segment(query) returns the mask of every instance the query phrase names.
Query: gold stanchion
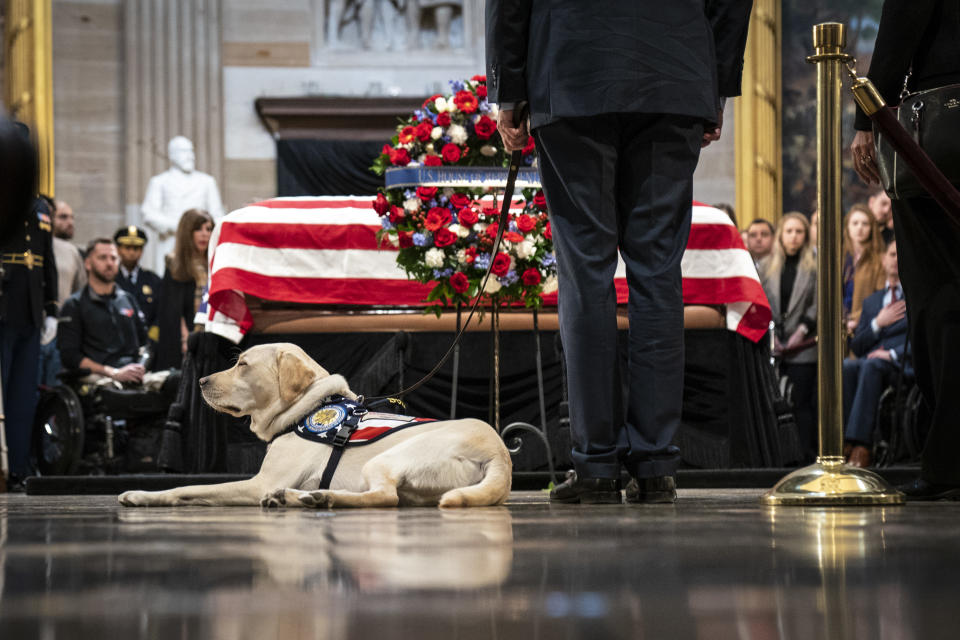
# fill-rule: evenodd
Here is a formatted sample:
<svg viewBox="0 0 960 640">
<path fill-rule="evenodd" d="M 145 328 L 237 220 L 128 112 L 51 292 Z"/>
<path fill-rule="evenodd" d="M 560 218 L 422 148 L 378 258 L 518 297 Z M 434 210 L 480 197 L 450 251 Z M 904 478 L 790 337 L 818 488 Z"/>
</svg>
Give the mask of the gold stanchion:
<svg viewBox="0 0 960 640">
<path fill-rule="evenodd" d="M 846 465 L 842 456 L 843 434 L 842 405 L 842 366 L 844 334 L 841 309 L 842 276 L 841 271 L 841 67 L 850 57 L 844 53 L 846 35 L 844 25 L 836 23 L 814 25 L 813 36 L 815 54 L 806 59 L 817 66 L 818 205 L 820 216 L 820 229 L 818 249 L 818 390 L 819 456 L 814 464 L 789 474 L 761 499 L 768 505 L 883 505 L 902 504 L 905 500 L 903 495 L 890 487 L 881 477 L 871 471 Z"/>
</svg>

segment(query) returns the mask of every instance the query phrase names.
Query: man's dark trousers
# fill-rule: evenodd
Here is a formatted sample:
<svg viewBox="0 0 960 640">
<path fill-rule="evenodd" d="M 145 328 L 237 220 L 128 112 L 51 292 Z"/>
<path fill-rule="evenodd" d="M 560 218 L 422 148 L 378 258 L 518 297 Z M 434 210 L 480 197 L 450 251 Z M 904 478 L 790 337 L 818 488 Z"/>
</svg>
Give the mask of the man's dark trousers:
<svg viewBox="0 0 960 640">
<path fill-rule="evenodd" d="M 40 330 L 30 325 L 18 325 L 0 321 L 0 364 L 2 371 L 3 404 L 5 412 L 5 430 L 9 456 L 10 473 L 22 479 L 31 474 L 30 460 L 30 443 L 35 413 L 39 396 L 37 382 L 40 352 Z"/>
<path fill-rule="evenodd" d="M 680 456 L 671 442 L 680 422 L 683 384 L 683 311 L 681 261 L 690 231 L 692 208 L 692 176 L 698 161 L 703 129 L 701 120 L 678 115 L 623 113 L 560 119 L 535 130 L 542 182 L 548 204 L 559 274 L 559 320 L 567 370 L 574 466 L 580 476 L 617 478 L 622 461 L 630 473 L 640 478 L 674 474 Z M 626 265 L 629 292 L 628 397 L 624 416 L 617 348 L 616 294 L 613 283 L 618 247 Z"/>
<path fill-rule="evenodd" d="M 868 447 L 872 446 L 878 405 L 881 396 L 886 387 L 893 382 L 899 369 L 896 363 L 879 358 L 864 358 L 857 359 L 849 358 L 844 361 L 842 369 L 843 414 L 847 421 L 845 425 L 845 439 Z"/>
</svg>

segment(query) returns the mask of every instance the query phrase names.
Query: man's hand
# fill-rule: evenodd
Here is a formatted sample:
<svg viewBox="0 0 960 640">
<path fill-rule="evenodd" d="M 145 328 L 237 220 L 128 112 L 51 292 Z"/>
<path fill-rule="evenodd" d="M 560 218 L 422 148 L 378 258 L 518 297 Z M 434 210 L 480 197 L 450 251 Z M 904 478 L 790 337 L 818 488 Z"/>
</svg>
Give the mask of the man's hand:
<svg viewBox="0 0 960 640">
<path fill-rule="evenodd" d="M 903 319 L 906 313 L 905 300 L 892 301 L 889 305 L 882 308 L 878 313 L 876 317 L 878 327 L 883 328 L 891 325 Z"/>
<path fill-rule="evenodd" d="M 704 131 L 701 144 L 701 149 L 720 139 L 723 122 L 723 109 L 718 110 L 717 124 L 714 128 Z"/>
<path fill-rule="evenodd" d="M 41 334 L 41 344 L 46 345 L 52 342 L 56 338 L 58 323 L 57 318 L 49 316 L 47 316 L 44 321 L 44 325 Z"/>
<path fill-rule="evenodd" d="M 124 383 L 139 384 L 142 382 L 145 371 L 143 365 L 136 363 L 132 363 L 118 369 L 108 367 L 107 372 L 110 378 L 118 382 Z"/>
<path fill-rule="evenodd" d="M 854 169 L 862 181 L 868 185 L 875 183 L 880 185 L 880 177 L 875 157 L 875 149 L 873 132 L 867 131 L 858 131 L 855 136 L 850 148 L 853 157 Z"/>
<path fill-rule="evenodd" d="M 867 359 L 881 359 L 887 361 L 891 361 L 892 359 L 889 350 L 882 348 L 878 348 L 868 354 Z"/>
<path fill-rule="evenodd" d="M 793 333 L 788 340 L 785 349 L 790 350 L 794 349 L 800 345 L 806 337 L 808 333 L 805 326 L 801 325 Z"/>
<path fill-rule="evenodd" d="M 498 114 L 498 128 L 506 150 L 509 152 L 522 149 L 526 146 L 529 138 L 529 134 L 526 119 L 521 122 L 519 126 L 514 126 L 514 110 L 501 110 Z"/>
</svg>

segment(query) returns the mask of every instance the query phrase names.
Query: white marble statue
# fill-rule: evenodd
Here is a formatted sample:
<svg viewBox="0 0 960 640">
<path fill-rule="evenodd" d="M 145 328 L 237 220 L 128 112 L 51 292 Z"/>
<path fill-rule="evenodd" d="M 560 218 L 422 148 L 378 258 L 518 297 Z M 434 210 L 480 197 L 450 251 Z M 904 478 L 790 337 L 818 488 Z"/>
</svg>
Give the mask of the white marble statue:
<svg viewBox="0 0 960 640">
<path fill-rule="evenodd" d="M 150 179 L 141 209 L 143 222 L 154 234 L 147 246 L 153 245 L 155 252 L 152 256 L 145 256 L 143 261 L 160 275 L 164 272 L 164 256 L 173 252 L 177 226 L 183 212 L 193 208 L 204 209 L 216 220 L 225 215 L 216 180 L 208 174 L 195 170 L 195 158 L 193 142 L 182 136 L 176 136 L 168 143 L 168 156 L 172 166 L 168 170 Z"/>
</svg>

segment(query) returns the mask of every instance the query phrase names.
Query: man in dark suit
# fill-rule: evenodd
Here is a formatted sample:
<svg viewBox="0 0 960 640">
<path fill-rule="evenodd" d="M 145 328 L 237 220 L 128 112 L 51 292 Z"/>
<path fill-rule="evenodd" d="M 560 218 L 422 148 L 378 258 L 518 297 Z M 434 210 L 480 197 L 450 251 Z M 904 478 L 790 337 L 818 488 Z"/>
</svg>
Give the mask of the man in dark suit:
<svg viewBox="0 0 960 640">
<path fill-rule="evenodd" d="M 910 500 L 960 499 L 960 427 L 956 418 L 960 413 L 960 371 L 956 366 L 956 354 L 960 352 L 960 238 L 960 231 L 932 198 L 918 197 L 892 200 L 894 227 L 899 249 L 900 274 L 906 296 L 912 357 L 918 386 L 930 411 L 930 427 L 923 453 L 920 477 L 901 488 Z M 908 91 L 920 91 L 960 83 L 960 58 L 957 54 L 957 44 L 960 40 L 960 2 L 956 0 L 885 0 L 868 75 L 888 104 L 897 106 L 905 78 L 909 72 Z M 859 108 L 854 126 L 858 130 L 851 146 L 854 168 L 866 184 L 879 183 L 875 146 L 869 118 Z M 944 131 L 943 135 L 950 136 L 960 146 L 960 131 Z"/>
<path fill-rule="evenodd" d="M 627 489 L 628 502 L 672 502 L 675 498 L 674 472 L 680 456 L 672 441 L 680 420 L 683 382 L 683 311 L 680 263 L 690 230 L 693 174 L 701 147 L 719 138 L 724 97 L 738 95 L 751 0 L 678 0 L 668 3 L 639 0 L 611 0 L 600 4 L 571 0 L 487 0 L 486 13 L 487 80 L 491 101 L 499 105 L 498 127 L 508 151 L 526 145 L 528 123 L 513 124 L 513 110 L 527 103 L 549 210 L 558 263 L 560 326 L 567 366 L 575 474 L 551 492 L 551 500 L 563 502 L 620 502 L 619 479 L 622 463 L 633 478 Z M 630 325 L 628 402 L 625 415 L 618 370 L 616 296 L 613 284 L 618 248 L 627 268 Z"/>
<path fill-rule="evenodd" d="M 866 467 L 871 464 L 871 447 L 878 403 L 883 390 L 894 378 L 904 357 L 907 333 L 906 306 L 898 273 L 897 246 L 895 240 L 887 246 L 882 262 L 886 277 L 886 287 L 865 298 L 858 327 L 849 345 L 856 358 L 847 358 L 843 364 L 843 403 L 845 423 L 845 438 L 849 452 L 848 461 L 852 466 Z"/>
</svg>

